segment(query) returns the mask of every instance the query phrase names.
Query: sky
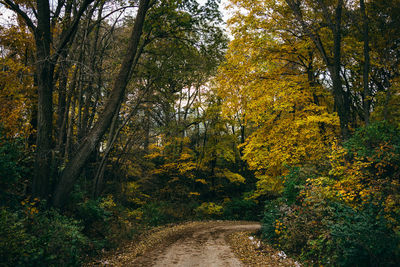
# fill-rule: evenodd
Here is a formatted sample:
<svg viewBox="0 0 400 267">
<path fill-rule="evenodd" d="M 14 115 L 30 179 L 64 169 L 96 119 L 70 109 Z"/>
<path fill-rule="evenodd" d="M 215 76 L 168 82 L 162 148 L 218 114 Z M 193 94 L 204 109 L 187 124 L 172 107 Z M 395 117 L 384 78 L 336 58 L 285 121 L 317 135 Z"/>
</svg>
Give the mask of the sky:
<svg viewBox="0 0 400 267">
<path fill-rule="evenodd" d="M 0 24 L 9 24 L 6 22 L 9 22 L 11 18 L 12 12 L 7 9 L 2 5 L 0 5 Z"/>
<path fill-rule="evenodd" d="M 227 10 L 226 9 L 227 4 L 229 4 L 229 0 L 221 0 L 220 9 L 221 12 L 223 16 L 224 21 L 226 22 L 229 17 L 229 14 Z M 203 5 L 208 1 L 206 0 L 197 0 L 198 3 L 202 5 Z"/>
</svg>

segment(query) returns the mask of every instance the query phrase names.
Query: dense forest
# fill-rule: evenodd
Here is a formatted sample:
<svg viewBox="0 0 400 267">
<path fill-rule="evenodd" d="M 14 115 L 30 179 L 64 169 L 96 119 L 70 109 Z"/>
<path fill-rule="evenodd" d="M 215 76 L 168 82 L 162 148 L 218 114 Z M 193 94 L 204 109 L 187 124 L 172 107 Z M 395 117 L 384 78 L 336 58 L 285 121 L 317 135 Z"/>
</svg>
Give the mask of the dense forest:
<svg viewBox="0 0 400 267">
<path fill-rule="evenodd" d="M 258 221 L 262 223 L 261 235 L 264 240 L 299 259 L 306 266 L 400 266 L 400 0 L 231 0 L 226 7 L 230 15 L 226 24 L 222 18 L 220 1 L 170 0 L 35 0 L 0 0 L 0 197 L 0 266 L 78 266 L 104 249 L 113 249 L 123 240 L 132 238 L 150 227 L 185 221 L 216 219 Z"/>
</svg>

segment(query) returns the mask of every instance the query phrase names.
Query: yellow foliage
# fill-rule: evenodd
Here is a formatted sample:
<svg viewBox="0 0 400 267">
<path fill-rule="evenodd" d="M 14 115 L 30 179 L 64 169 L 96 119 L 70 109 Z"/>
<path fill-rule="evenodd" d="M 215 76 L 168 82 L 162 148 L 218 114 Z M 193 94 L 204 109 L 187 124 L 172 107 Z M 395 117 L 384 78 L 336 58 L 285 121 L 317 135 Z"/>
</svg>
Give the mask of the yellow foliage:
<svg viewBox="0 0 400 267">
<path fill-rule="evenodd" d="M 284 222 L 282 222 L 278 220 L 276 220 L 275 223 L 275 228 L 274 232 L 278 235 L 280 235 L 285 228 L 286 228 L 283 223 Z"/>
<path fill-rule="evenodd" d="M 232 183 L 245 183 L 245 178 L 241 175 L 237 173 L 234 173 L 227 169 L 223 169 L 222 171 L 217 173 L 216 175 L 219 177 L 222 177 L 227 179 Z"/>
<path fill-rule="evenodd" d="M 32 200 L 29 196 L 22 201 L 21 200 L 21 204 L 24 208 L 24 212 L 28 217 L 32 217 L 39 213 L 39 211 L 37 207 L 40 201 L 38 198 L 33 198 Z"/>
<path fill-rule="evenodd" d="M 143 215 L 143 211 L 140 209 L 134 209 L 136 210 L 128 211 L 128 217 L 131 218 L 135 219 L 136 220 L 140 220 L 138 221 L 142 220 Z"/>
<path fill-rule="evenodd" d="M 203 184 L 207 184 L 207 183 L 205 179 L 196 179 L 195 182 L 198 182 Z"/>
<path fill-rule="evenodd" d="M 190 172 L 196 169 L 196 163 L 192 161 L 188 161 L 190 162 L 183 162 L 178 164 L 178 169 L 180 173 L 181 174 L 183 175 L 188 174 L 190 177 L 189 172 Z"/>
<path fill-rule="evenodd" d="M 29 120 L 34 103 L 35 95 L 35 89 L 33 79 L 33 69 L 27 65 L 26 59 L 15 56 L 16 54 L 28 56 L 29 52 L 33 53 L 33 40 L 31 34 L 23 27 L 13 26 L 7 29 L 0 27 L 0 44 L 4 49 L 2 50 L 10 52 L 10 55 L 4 52 L 0 58 L 0 116 L 6 135 L 14 137 L 18 136 L 27 137 L 33 132 Z"/>
<path fill-rule="evenodd" d="M 116 203 L 114 202 L 113 197 L 112 195 L 107 195 L 107 197 L 102 199 L 101 204 L 100 202 L 100 207 L 108 209 L 110 209 L 114 207 L 116 207 Z"/>
<path fill-rule="evenodd" d="M 136 182 L 127 182 L 125 186 L 125 188 L 124 192 L 127 199 L 129 201 L 133 203 L 138 205 L 142 205 L 146 203 L 146 201 L 149 197 L 149 196 L 141 192 L 141 190 L 140 185 Z"/>
<path fill-rule="evenodd" d="M 188 160 L 193 158 L 192 155 L 191 155 L 187 153 L 183 153 L 180 155 L 180 159 L 179 160 L 183 161 Z"/>
<path fill-rule="evenodd" d="M 329 156 L 330 164 L 329 177 L 320 177 L 313 179 L 307 179 L 307 184 L 305 188 L 301 193 L 304 204 L 317 202 L 321 199 L 339 201 L 345 203 L 351 207 L 361 209 L 370 202 L 378 206 L 383 205 L 385 217 L 392 225 L 392 227 L 400 227 L 394 218 L 400 216 L 400 183 L 396 180 L 388 180 L 384 178 L 380 178 L 381 174 L 378 169 L 377 173 L 371 173 L 370 170 L 376 169 L 372 159 L 364 158 L 354 155 L 351 161 L 347 160 L 348 153 L 346 149 L 334 142 L 332 146 L 332 150 Z M 383 150 L 386 146 L 381 146 L 379 149 Z M 385 165 L 384 161 L 378 163 Z M 380 151 L 376 151 L 378 156 Z"/>
<path fill-rule="evenodd" d="M 195 209 L 196 214 L 197 213 L 199 213 L 203 215 L 221 215 L 223 211 L 223 207 L 214 203 L 215 202 L 205 202 Z"/>
<path fill-rule="evenodd" d="M 224 115 L 229 117 L 239 114 L 248 126 L 255 129 L 243 145 L 243 157 L 255 172 L 259 180 L 257 194 L 277 194 L 282 188 L 281 177 L 287 174 L 287 166 L 293 167 L 302 164 L 316 164 L 326 161 L 330 150 L 331 143 L 338 134 L 339 122 L 337 115 L 330 111 L 332 100 L 327 91 L 321 86 L 316 84 L 306 72 L 312 70 L 315 60 L 310 52 L 312 48 L 309 42 L 280 30 L 287 22 L 284 15 L 285 3 L 281 1 L 259 1 L 231 1 L 240 8 L 230 21 L 231 30 L 235 38 L 230 43 L 225 63 L 219 68 L 218 83 L 218 92 L 224 103 L 222 109 Z"/>
</svg>

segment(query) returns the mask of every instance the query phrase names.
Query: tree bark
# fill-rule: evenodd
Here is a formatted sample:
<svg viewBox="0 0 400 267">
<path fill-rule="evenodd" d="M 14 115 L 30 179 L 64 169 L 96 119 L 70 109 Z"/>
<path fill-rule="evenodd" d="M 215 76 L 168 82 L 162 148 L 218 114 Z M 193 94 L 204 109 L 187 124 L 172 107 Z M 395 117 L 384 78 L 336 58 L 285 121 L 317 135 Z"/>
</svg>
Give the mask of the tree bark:
<svg viewBox="0 0 400 267">
<path fill-rule="evenodd" d="M 370 111 L 371 99 L 370 101 L 371 95 L 369 84 L 370 59 L 369 50 L 369 27 L 368 18 L 366 13 L 365 4 L 364 0 L 360 0 L 360 7 L 363 25 L 363 30 L 364 54 L 363 77 L 363 99 L 364 121 L 367 126 L 369 123 Z"/>
<path fill-rule="evenodd" d="M 37 26 L 34 33 L 36 45 L 36 70 L 38 82 L 38 111 L 37 134 L 36 146 L 37 146 L 35 162 L 35 170 L 32 188 L 32 194 L 37 197 L 42 198 L 47 198 L 51 170 L 50 166 L 51 162 L 52 132 L 53 104 L 52 95 L 53 97 L 53 78 L 54 66 L 51 61 L 50 54 L 51 33 L 50 32 L 50 8 L 48 0 L 37 0 Z"/>
<path fill-rule="evenodd" d="M 341 76 L 340 74 L 341 66 L 341 20 L 342 14 L 343 0 L 339 0 L 337 6 L 335 10 L 335 22 L 332 26 L 333 36 L 334 40 L 333 49 L 333 64 L 330 71 L 332 77 L 334 96 L 335 103 L 337 107 L 338 115 L 339 115 L 341 132 L 343 138 L 347 139 L 349 135 L 349 106 L 349 101 L 344 91 L 343 90 Z"/>
<path fill-rule="evenodd" d="M 129 79 L 130 73 L 138 48 L 145 18 L 149 5 L 149 0 L 140 0 L 139 7 L 129 42 L 127 51 L 119 72 L 118 76 L 117 76 L 108 100 L 102 113 L 99 117 L 100 118 L 82 142 L 76 153 L 68 163 L 61 175 L 60 180 L 55 190 L 52 202 L 54 206 L 59 207 L 64 205 L 76 181 L 89 157 L 99 143 L 104 134 L 110 125 L 113 117 L 124 95 Z"/>
</svg>

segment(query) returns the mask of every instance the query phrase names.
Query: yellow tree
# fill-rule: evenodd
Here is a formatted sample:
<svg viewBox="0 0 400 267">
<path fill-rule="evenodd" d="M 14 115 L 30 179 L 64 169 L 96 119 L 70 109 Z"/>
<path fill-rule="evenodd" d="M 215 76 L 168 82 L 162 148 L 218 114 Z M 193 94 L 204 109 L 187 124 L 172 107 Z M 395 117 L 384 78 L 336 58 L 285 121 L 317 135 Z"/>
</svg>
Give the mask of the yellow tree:
<svg viewBox="0 0 400 267">
<path fill-rule="evenodd" d="M 17 25 L 9 27 L 0 27 L 0 45 L 1 49 L 0 62 L 0 111 L 1 123 L 6 135 L 13 137 L 27 137 L 30 135 L 32 128 L 29 121 L 32 108 L 32 102 L 35 92 L 33 82 L 33 71 L 31 66 L 33 53 L 33 38 L 27 32 L 26 27 Z"/>
<path fill-rule="evenodd" d="M 225 101 L 225 115 L 232 115 L 237 112 L 242 115 L 247 125 L 253 127 L 253 132 L 244 144 L 243 156 L 259 178 L 257 195 L 264 194 L 276 194 L 281 190 L 288 167 L 317 163 L 325 160 L 330 148 L 330 143 L 337 133 L 339 122 L 337 117 L 332 111 L 332 100 L 328 91 L 318 81 L 318 70 L 321 64 L 317 59 L 311 43 L 294 30 L 289 29 L 285 15 L 284 7 L 273 1 L 236 1 L 232 1 L 238 10 L 229 22 L 234 38 L 230 44 L 225 64 L 220 68 L 219 79 L 219 94 Z"/>
</svg>

